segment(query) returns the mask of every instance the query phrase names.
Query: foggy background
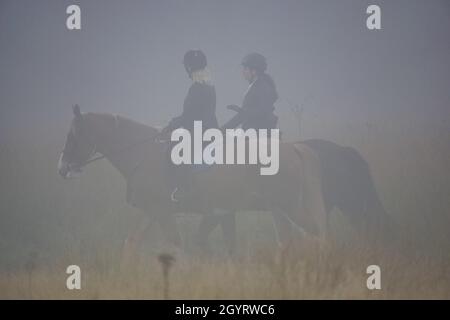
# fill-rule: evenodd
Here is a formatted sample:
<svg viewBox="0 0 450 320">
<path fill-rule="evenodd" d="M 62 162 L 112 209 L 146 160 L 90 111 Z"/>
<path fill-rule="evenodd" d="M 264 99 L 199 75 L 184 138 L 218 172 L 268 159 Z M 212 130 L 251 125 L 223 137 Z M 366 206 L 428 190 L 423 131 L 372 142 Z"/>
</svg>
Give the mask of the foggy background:
<svg viewBox="0 0 450 320">
<path fill-rule="evenodd" d="M 78 181 L 68 182 L 58 178 L 56 165 L 72 116 L 71 105 L 78 103 L 84 111 L 117 113 L 151 125 L 162 126 L 179 113 L 190 83 L 182 65 L 183 54 L 189 49 L 200 48 L 206 53 L 217 92 L 217 115 L 221 125 L 234 114 L 224 108 L 229 104 L 240 104 L 247 86 L 241 75 L 240 62 L 244 54 L 258 51 L 268 58 L 268 72 L 275 80 L 280 97 L 276 105 L 280 128 L 288 140 L 298 139 L 297 122 L 291 110 L 291 106 L 305 102 L 301 138 L 324 138 L 357 148 L 371 164 L 377 186 L 388 210 L 400 220 L 418 218 L 413 226 L 424 239 L 436 232 L 441 245 L 448 242 L 449 219 L 448 194 L 449 189 L 448 166 L 450 103 L 450 3 L 446 1 L 262 1 L 258 0 L 232 1 L 10 1 L 0 0 L 0 185 L 0 268 L 15 267 L 34 254 L 44 257 L 61 254 L 68 246 L 93 248 L 93 243 L 120 243 L 134 217 L 131 209 L 125 206 L 124 184 L 119 175 L 105 163 L 92 165 Z M 381 6 L 381 31 L 371 31 L 366 28 L 366 9 L 371 3 Z M 66 27 L 66 7 L 77 3 L 81 8 L 81 30 L 69 31 Z"/>
<path fill-rule="evenodd" d="M 376 1 L 382 12 L 382 30 L 372 32 L 366 28 L 366 9 L 372 1 L 128 1 L 2 1 L 0 5 L 1 83 L 1 127 L 9 133 L 25 128 L 47 132 L 60 124 L 67 125 L 71 104 L 79 103 L 83 110 L 109 112 L 123 114 L 152 125 L 163 125 L 181 109 L 184 97 L 190 84 L 182 65 L 182 58 L 186 50 L 199 47 L 206 53 L 217 91 L 217 110 L 220 123 L 224 123 L 233 114 L 224 107 L 230 103 L 240 104 L 247 86 L 241 75 L 239 63 L 245 54 L 256 51 L 266 55 L 269 65 L 268 72 L 274 76 L 281 97 L 277 104 L 277 112 L 281 118 L 280 128 L 289 133 L 296 127 L 289 110 L 289 104 L 300 104 L 306 98 L 311 98 L 305 114 L 305 129 L 309 135 L 332 135 L 333 130 L 351 122 L 382 121 L 395 117 L 420 119 L 425 123 L 449 116 L 450 42 L 448 38 L 450 7 L 447 1 Z M 78 31 L 66 30 L 66 7 L 71 4 L 80 4 L 82 29 Z"/>
</svg>

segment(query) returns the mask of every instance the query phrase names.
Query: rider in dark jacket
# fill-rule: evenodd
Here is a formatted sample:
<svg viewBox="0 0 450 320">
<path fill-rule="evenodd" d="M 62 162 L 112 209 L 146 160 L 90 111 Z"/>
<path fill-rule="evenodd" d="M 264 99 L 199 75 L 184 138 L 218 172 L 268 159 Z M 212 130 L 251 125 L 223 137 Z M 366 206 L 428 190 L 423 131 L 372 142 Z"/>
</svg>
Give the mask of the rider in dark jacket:
<svg viewBox="0 0 450 320">
<path fill-rule="evenodd" d="M 162 130 L 162 134 L 167 134 L 178 128 L 184 128 L 192 132 L 194 121 L 202 121 L 203 129 L 213 128 L 217 128 L 218 124 L 216 116 L 216 95 L 215 88 L 211 83 L 210 77 L 207 68 L 207 62 L 205 54 L 199 50 L 189 50 L 184 57 L 184 66 L 192 82 L 187 95 L 184 101 L 182 114 L 172 119 L 166 127 Z"/>
<path fill-rule="evenodd" d="M 249 82 L 249 86 L 245 95 L 242 106 L 230 105 L 228 108 L 237 112 L 237 114 L 222 127 L 225 128 L 234 128 L 240 126 L 245 130 L 250 128 L 259 129 L 272 129 L 276 128 L 278 119 L 274 114 L 274 104 L 278 97 L 275 84 L 271 76 L 266 73 L 267 65 L 265 57 L 257 53 L 252 53 L 243 58 L 242 62 L 244 78 Z"/>
<path fill-rule="evenodd" d="M 181 115 L 173 118 L 165 128 L 160 132 L 160 137 L 167 137 L 174 130 L 180 128 L 188 129 L 193 135 L 194 121 L 201 121 L 203 130 L 211 128 L 217 128 L 218 124 L 215 111 L 216 109 L 216 95 L 215 88 L 211 83 L 209 72 L 207 68 L 207 59 L 204 53 L 200 50 L 189 50 L 185 55 L 183 61 L 184 66 L 187 73 L 192 82 L 187 95 L 184 101 L 183 108 Z M 178 202 L 179 198 L 183 196 L 184 190 L 188 183 L 191 165 L 174 165 L 170 159 L 171 149 L 171 145 L 168 150 L 168 173 L 169 187 L 172 191 L 171 196 L 171 201 Z"/>
</svg>

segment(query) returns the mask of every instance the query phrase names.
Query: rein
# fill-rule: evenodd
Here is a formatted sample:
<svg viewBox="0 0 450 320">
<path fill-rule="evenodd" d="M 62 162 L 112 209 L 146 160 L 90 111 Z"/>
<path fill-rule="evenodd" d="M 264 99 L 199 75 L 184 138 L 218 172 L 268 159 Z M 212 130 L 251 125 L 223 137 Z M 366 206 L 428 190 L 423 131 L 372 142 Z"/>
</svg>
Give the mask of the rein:
<svg viewBox="0 0 450 320">
<path fill-rule="evenodd" d="M 103 155 L 100 155 L 93 157 L 84 162 L 80 167 L 81 168 L 82 168 L 93 162 L 95 162 L 95 161 L 104 159 L 107 156 Z"/>
</svg>

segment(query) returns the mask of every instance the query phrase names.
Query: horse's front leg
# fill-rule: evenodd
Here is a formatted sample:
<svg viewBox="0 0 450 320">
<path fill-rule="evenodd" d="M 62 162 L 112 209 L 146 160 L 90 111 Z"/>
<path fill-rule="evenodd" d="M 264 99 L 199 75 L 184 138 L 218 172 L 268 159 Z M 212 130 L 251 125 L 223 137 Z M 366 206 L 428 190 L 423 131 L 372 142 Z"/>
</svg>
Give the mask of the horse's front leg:
<svg viewBox="0 0 450 320">
<path fill-rule="evenodd" d="M 207 251 L 208 247 L 208 237 L 215 228 L 219 225 L 221 226 L 224 239 L 227 249 L 230 254 L 234 254 L 235 250 L 236 242 L 236 230 L 235 213 L 227 211 L 222 213 L 206 214 L 202 217 L 195 239 L 196 244 L 202 248 L 203 250 Z"/>
<path fill-rule="evenodd" d="M 275 230 L 275 235 L 278 247 L 281 249 L 286 248 L 293 240 L 292 224 L 288 217 L 287 217 L 286 213 L 279 209 L 273 209 L 272 214 Z"/>
<path fill-rule="evenodd" d="M 179 233 L 177 228 L 176 219 L 175 215 L 173 213 L 164 211 L 156 216 L 157 219 L 163 231 L 164 236 L 170 245 L 175 247 L 177 250 L 181 249 L 182 241 Z"/>
<path fill-rule="evenodd" d="M 149 215 L 144 214 L 140 220 L 137 226 L 133 232 L 126 238 L 123 246 L 121 264 L 121 269 L 126 269 L 131 261 L 136 262 L 138 257 L 137 253 L 139 247 L 143 240 L 144 236 L 150 225 L 151 220 Z"/>
</svg>

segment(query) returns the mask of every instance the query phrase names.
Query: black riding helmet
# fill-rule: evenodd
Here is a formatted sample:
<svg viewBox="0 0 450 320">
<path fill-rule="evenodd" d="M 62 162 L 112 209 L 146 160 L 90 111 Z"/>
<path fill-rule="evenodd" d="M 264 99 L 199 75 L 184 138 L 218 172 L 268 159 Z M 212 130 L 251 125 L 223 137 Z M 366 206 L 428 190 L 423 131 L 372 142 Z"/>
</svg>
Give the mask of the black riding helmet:
<svg viewBox="0 0 450 320">
<path fill-rule="evenodd" d="M 243 58 L 242 62 L 242 66 L 250 68 L 262 73 L 266 71 L 267 67 L 267 65 L 266 58 L 262 55 L 258 53 L 250 53 Z"/>
<path fill-rule="evenodd" d="M 195 71 L 203 69 L 207 66 L 207 59 L 205 54 L 200 50 L 190 50 L 185 53 L 183 61 L 185 68 L 189 75 L 190 75 Z"/>
</svg>

